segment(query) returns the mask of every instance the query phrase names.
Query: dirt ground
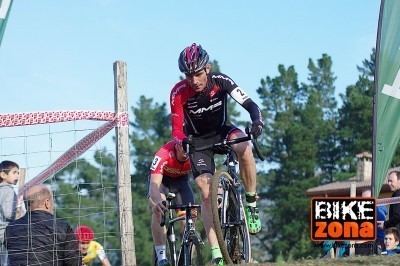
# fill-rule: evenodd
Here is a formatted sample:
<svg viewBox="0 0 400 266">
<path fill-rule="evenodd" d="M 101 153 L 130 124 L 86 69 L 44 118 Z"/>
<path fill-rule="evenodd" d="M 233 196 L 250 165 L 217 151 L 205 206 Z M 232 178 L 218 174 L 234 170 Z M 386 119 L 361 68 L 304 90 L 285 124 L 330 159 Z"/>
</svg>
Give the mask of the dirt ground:
<svg viewBox="0 0 400 266">
<path fill-rule="evenodd" d="M 394 266 L 400 265 L 400 255 L 389 256 L 381 255 L 373 255 L 369 256 L 358 256 L 348 257 L 337 259 L 305 259 L 296 261 L 288 262 L 267 263 L 251 264 L 246 265 L 259 266 L 281 266 L 285 265 L 302 266 L 316 266 L 351 265 L 385 265 Z"/>
</svg>

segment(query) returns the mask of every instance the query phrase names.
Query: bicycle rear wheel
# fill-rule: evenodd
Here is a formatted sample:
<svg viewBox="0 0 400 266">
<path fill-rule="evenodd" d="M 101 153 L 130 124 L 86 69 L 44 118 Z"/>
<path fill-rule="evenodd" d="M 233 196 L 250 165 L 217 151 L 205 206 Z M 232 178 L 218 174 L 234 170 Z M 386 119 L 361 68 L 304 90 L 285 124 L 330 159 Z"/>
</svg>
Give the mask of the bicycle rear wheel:
<svg viewBox="0 0 400 266">
<path fill-rule="evenodd" d="M 218 241 L 225 263 L 230 264 L 239 264 L 243 262 L 251 262 L 251 251 L 250 236 L 248 231 L 246 218 L 242 204 L 242 202 L 239 202 L 236 196 L 235 189 L 232 184 L 232 178 L 226 171 L 217 171 L 214 175 L 211 188 L 211 202 L 214 227 Z"/>
</svg>

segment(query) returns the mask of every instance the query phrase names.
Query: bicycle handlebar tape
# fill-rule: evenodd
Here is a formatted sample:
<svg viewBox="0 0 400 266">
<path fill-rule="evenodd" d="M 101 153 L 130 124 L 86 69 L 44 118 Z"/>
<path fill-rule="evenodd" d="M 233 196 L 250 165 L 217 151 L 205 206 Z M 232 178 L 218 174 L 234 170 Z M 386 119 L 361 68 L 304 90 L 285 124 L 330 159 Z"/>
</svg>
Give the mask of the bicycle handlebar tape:
<svg viewBox="0 0 400 266">
<path fill-rule="evenodd" d="M 161 219 L 161 221 L 160 226 L 163 227 L 165 226 L 165 213 L 163 213 Z M 162 201 L 162 203 L 166 208 L 166 201 Z"/>
</svg>

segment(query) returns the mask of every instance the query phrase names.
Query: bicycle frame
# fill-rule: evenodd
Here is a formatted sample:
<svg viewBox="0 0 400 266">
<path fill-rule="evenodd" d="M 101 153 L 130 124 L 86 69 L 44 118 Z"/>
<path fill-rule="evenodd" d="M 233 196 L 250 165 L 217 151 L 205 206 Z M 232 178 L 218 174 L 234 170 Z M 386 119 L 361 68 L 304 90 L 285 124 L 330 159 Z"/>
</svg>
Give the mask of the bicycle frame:
<svg viewBox="0 0 400 266">
<path fill-rule="evenodd" d="M 200 205 L 193 204 L 189 203 L 188 205 L 173 205 L 171 204 L 175 196 L 173 193 L 169 193 L 167 197 L 168 205 L 168 212 L 167 235 L 168 246 L 169 245 L 171 265 L 175 266 L 180 265 L 191 265 L 191 251 L 192 245 L 196 246 L 199 249 L 201 245 L 205 245 L 196 229 L 195 230 L 194 220 L 192 212 L 193 209 L 199 209 Z M 174 227 L 175 222 L 180 221 L 185 219 L 185 230 L 182 238 L 179 256 L 177 256 L 176 247 L 176 238 L 175 234 Z M 173 209 L 185 209 L 185 216 L 173 218 Z M 160 225 L 164 227 L 165 220 L 163 219 Z M 198 253 L 202 252 L 198 249 Z"/>
<path fill-rule="evenodd" d="M 190 146 L 189 154 L 190 160 L 194 162 L 194 152 L 209 149 L 219 148 L 225 151 L 226 157 L 225 164 L 227 168 L 226 172 L 222 171 L 217 171 L 214 175 L 212 180 L 211 199 L 211 206 L 213 217 L 214 227 L 220 248 L 223 256 L 226 263 L 230 264 L 234 263 L 251 262 L 251 244 L 245 214 L 245 210 L 242 199 L 242 195 L 243 189 L 242 182 L 238 175 L 237 170 L 238 161 L 236 159 L 236 154 L 232 147 L 235 144 L 251 140 L 258 156 L 262 161 L 266 158 L 261 154 L 257 139 L 252 137 L 249 127 L 246 127 L 246 135 L 248 136 L 229 140 L 225 139 L 218 143 L 214 143 L 198 147 L 192 144 L 187 146 L 186 151 Z M 197 164 L 193 164 L 198 173 Z M 219 194 L 222 189 L 223 195 Z"/>
<path fill-rule="evenodd" d="M 244 209 L 242 201 L 242 185 L 241 187 L 242 182 L 237 174 L 237 168 L 238 162 L 236 159 L 235 153 L 230 146 L 227 154 L 227 158 L 225 164 L 227 167 L 227 171 L 230 175 L 233 181 L 227 180 L 225 181 L 230 183 L 230 185 L 234 187 L 235 196 L 239 205 L 239 209 Z M 237 219 L 235 220 L 239 222 L 233 223 L 227 223 L 226 213 L 222 212 L 221 215 L 221 223 L 222 221 L 221 227 L 224 228 L 230 227 L 245 223 L 245 218 L 242 211 L 239 210 Z M 222 202 L 222 209 L 225 210 L 228 203 L 228 194 L 227 187 L 224 187 L 223 191 L 226 194 L 222 196 L 223 201 Z M 223 185 L 227 186 L 228 184 L 224 182 Z"/>
</svg>

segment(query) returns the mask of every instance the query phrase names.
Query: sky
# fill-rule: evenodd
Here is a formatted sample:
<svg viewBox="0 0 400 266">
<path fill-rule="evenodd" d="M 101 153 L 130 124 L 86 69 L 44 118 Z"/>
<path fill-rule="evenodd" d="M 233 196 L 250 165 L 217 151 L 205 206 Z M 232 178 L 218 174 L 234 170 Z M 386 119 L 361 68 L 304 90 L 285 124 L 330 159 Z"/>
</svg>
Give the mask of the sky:
<svg viewBox="0 0 400 266">
<path fill-rule="evenodd" d="M 114 90 L 113 63 L 118 60 L 127 62 L 129 106 L 135 106 L 140 96 L 151 98 L 158 103 L 168 103 L 170 89 L 179 81 L 180 74 L 177 62 L 179 54 L 185 47 L 195 42 L 202 45 L 212 59 L 218 61 L 222 72 L 228 75 L 251 96 L 256 103 L 260 103 L 256 92 L 262 78 L 278 76 L 277 66 L 282 63 L 286 67 L 293 65 L 298 73 L 300 82 L 307 82 L 307 65 L 310 58 L 316 61 L 325 53 L 331 56 L 333 61 L 333 71 L 337 77 L 336 84 L 336 95 L 345 92 L 346 86 L 355 83 L 358 78 L 357 65 L 361 65 L 375 47 L 380 1 L 376 0 L 337 0 L 333 1 L 297 0 L 209 1 L 181 1 L 94 0 L 76 1 L 57 0 L 25 1 L 14 0 L 11 12 L 0 49 L 0 89 L 1 95 L 0 114 L 9 113 L 66 110 L 93 110 L 114 111 Z M 23 126 L 25 134 L 35 130 Z M 0 136 L 6 131 L 0 128 Z M 2 145 L 2 151 L 6 149 L 7 144 Z"/>
</svg>

